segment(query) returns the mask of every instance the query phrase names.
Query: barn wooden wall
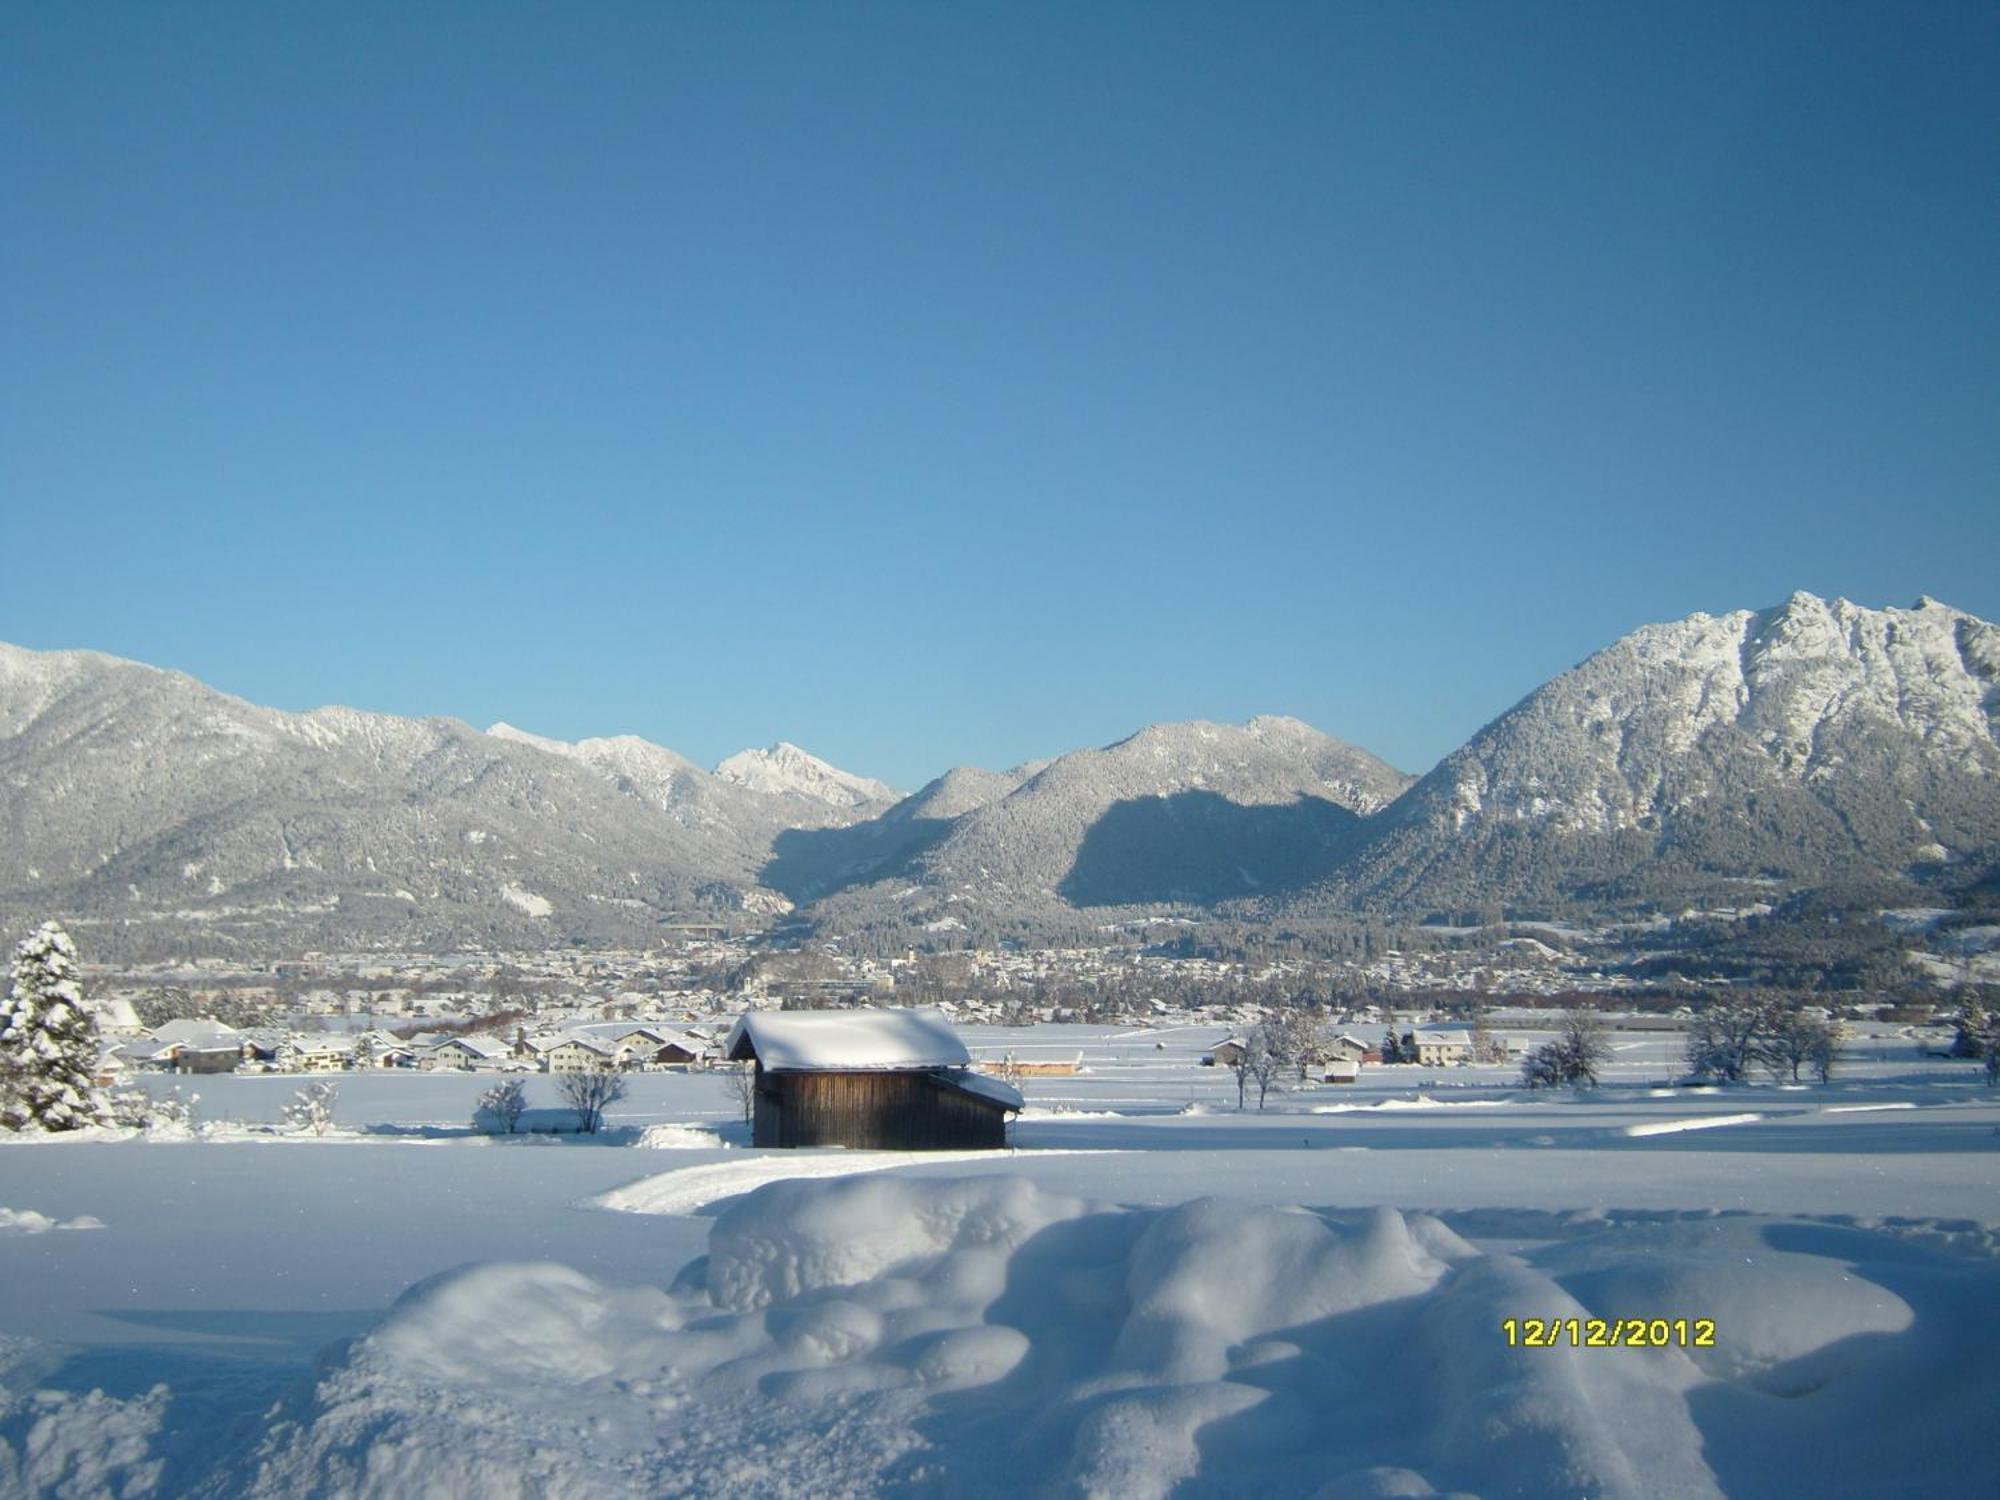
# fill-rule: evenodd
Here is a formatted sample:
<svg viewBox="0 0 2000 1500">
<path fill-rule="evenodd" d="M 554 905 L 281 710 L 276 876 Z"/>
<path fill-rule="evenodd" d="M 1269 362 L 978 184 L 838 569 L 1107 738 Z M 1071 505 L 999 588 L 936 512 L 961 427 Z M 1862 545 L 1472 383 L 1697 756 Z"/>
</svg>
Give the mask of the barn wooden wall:
<svg viewBox="0 0 2000 1500">
<path fill-rule="evenodd" d="M 782 1073 L 759 1072 L 752 1143 L 761 1147 L 845 1146 L 858 1148 L 912 1150 L 1002 1148 L 1005 1144 L 1005 1112 L 933 1080 L 928 1074 L 910 1072 Z"/>
</svg>

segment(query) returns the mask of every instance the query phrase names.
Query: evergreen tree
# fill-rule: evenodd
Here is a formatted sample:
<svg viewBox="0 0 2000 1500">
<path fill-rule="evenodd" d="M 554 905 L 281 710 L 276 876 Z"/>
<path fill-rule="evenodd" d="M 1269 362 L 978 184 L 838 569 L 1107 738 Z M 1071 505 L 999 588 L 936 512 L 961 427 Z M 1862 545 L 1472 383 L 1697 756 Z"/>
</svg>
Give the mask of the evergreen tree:
<svg viewBox="0 0 2000 1500">
<path fill-rule="evenodd" d="M 100 1049 L 95 1019 L 85 1010 L 76 973 L 76 947 L 58 923 L 47 922 L 19 944 L 14 953 L 11 991 L 0 1007 L 0 1126 L 15 1130 L 63 1131 L 109 1122 L 108 1098 L 92 1080 Z"/>
</svg>

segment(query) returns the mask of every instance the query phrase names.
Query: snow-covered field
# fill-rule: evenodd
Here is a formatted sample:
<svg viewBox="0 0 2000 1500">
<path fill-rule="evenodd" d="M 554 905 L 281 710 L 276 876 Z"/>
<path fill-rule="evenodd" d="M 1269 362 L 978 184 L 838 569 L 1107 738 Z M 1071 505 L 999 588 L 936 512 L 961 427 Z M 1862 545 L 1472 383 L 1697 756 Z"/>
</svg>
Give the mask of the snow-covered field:
<svg viewBox="0 0 2000 1500">
<path fill-rule="evenodd" d="M 2000 1437 L 2000 1097 L 1906 1037 L 1862 1038 L 1844 1075 L 1825 1088 L 1674 1089 L 1675 1037 L 1621 1033 L 1607 1086 L 1586 1096 L 1522 1094 L 1510 1068 L 1367 1069 L 1360 1085 L 1312 1087 L 1239 1114 L 1228 1073 L 1196 1065 L 1219 1031 L 1050 1027 L 967 1034 L 972 1046 L 1085 1053 L 1086 1074 L 1029 1078 L 1011 1153 L 751 1152 L 716 1081 L 677 1073 L 639 1076 L 603 1139 L 485 1139 L 465 1132 L 483 1077 L 344 1075 L 333 1135 L 302 1139 L 274 1127 L 299 1078 L 194 1078 L 204 1126 L 193 1139 L 51 1139 L 0 1148 L 0 1496 L 996 1495 L 1967 1496 L 1995 1493 Z M 1573 1347 L 1595 1320 L 1665 1329 L 1675 1348 Z M 1556 1347 L 1523 1347 L 1527 1319 L 1557 1320 Z M 1713 1320 L 1714 1344 L 1681 1348 L 1680 1325 Z M 530 1103 L 554 1105 L 548 1079 L 529 1079 Z"/>
</svg>

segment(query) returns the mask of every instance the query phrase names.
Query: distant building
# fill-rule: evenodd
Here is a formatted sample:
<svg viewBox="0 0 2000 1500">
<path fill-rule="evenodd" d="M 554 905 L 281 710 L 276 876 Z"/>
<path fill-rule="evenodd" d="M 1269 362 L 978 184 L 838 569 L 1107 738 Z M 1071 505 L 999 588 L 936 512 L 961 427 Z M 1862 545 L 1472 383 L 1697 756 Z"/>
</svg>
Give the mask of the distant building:
<svg viewBox="0 0 2000 1500">
<path fill-rule="evenodd" d="M 1247 1055 L 1247 1043 L 1241 1037 L 1231 1037 L 1219 1043 L 1201 1058 L 1201 1065 L 1208 1066 L 1233 1067 Z"/>
<path fill-rule="evenodd" d="M 1347 1033 L 1340 1033 L 1327 1040 L 1323 1049 L 1325 1058 L 1332 1060 L 1363 1061 L 1380 1061 L 1379 1049 L 1367 1041 Z"/>
<path fill-rule="evenodd" d="M 496 1036 L 475 1034 L 464 1036 L 451 1036 L 428 1049 L 424 1064 L 431 1069 L 487 1070 L 502 1068 L 511 1058 L 512 1049 L 506 1041 Z"/>
<path fill-rule="evenodd" d="M 352 1037 L 342 1033 L 325 1032 L 294 1034 L 277 1048 L 276 1061 L 285 1071 L 304 1072 L 344 1071 L 352 1065 L 354 1042 Z"/>
<path fill-rule="evenodd" d="M 238 1030 L 218 1021 L 197 1018 L 171 1020 L 153 1029 L 149 1038 L 142 1037 L 128 1047 L 126 1055 L 162 1071 L 183 1074 L 212 1074 L 232 1071 L 244 1058 L 244 1037 Z"/>
<path fill-rule="evenodd" d="M 821 1012 L 746 1012 L 731 1031 L 723 1048 L 726 1059 L 755 1064 L 753 1145 L 765 1147 L 839 1146 L 907 1150 L 1004 1148 L 1007 1115 L 1023 1107 L 1022 1096 L 1006 1082 L 971 1071 L 968 1052 L 949 1022 L 934 1008 Z"/>
<path fill-rule="evenodd" d="M 1441 1028 L 1419 1027 L 1411 1033 L 1411 1040 L 1415 1048 L 1417 1064 L 1428 1066 L 1450 1065 L 1471 1061 L 1473 1046 L 1470 1031 L 1462 1028 Z"/>
<path fill-rule="evenodd" d="M 1073 1076 L 1083 1073 L 1083 1052 L 1079 1049 L 1043 1049 L 982 1048 L 975 1054 L 974 1063 L 982 1072 L 997 1076 L 1028 1077 L 1051 1076 Z"/>
</svg>

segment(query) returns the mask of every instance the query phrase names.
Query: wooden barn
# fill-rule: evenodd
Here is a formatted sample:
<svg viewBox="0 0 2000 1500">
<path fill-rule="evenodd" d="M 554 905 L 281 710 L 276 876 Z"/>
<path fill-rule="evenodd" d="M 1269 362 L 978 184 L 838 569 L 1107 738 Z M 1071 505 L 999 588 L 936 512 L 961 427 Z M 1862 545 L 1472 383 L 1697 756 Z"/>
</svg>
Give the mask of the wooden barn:
<svg viewBox="0 0 2000 1500">
<path fill-rule="evenodd" d="M 739 1019 L 723 1045 L 726 1059 L 755 1064 L 753 1145 L 760 1147 L 836 1146 L 905 1150 L 1004 1148 L 1007 1115 L 1022 1108 L 1022 1096 L 1006 1082 L 971 1072 L 969 1053 L 947 1020 L 934 1008 L 796 1012 L 748 1012 Z"/>
</svg>

